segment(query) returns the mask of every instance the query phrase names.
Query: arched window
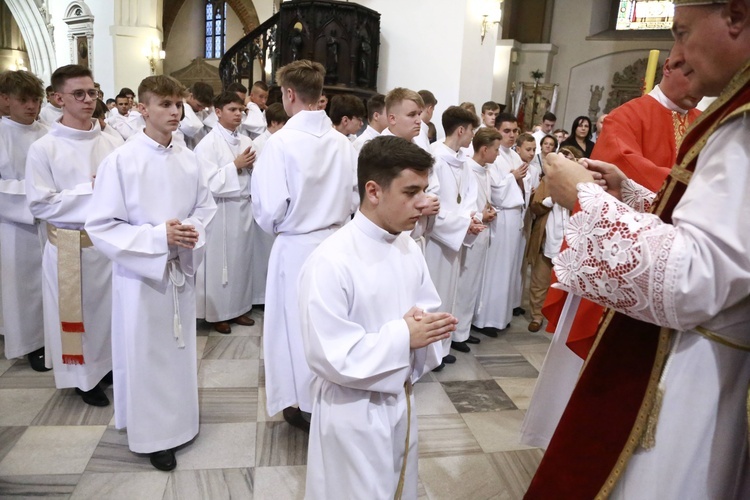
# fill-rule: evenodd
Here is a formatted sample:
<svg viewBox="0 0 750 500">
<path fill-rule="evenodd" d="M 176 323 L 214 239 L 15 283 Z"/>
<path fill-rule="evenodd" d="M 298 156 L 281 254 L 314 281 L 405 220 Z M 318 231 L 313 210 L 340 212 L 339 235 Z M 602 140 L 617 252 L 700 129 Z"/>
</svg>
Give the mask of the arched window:
<svg viewBox="0 0 750 500">
<path fill-rule="evenodd" d="M 657 0 L 643 1 L 636 0 L 624 1 L 618 1 L 615 30 L 663 30 L 671 28 L 674 11 L 674 6 L 672 2 L 667 0 L 663 1 Z"/>
<path fill-rule="evenodd" d="M 225 46 L 226 18 L 227 8 L 225 0 L 206 0 L 205 5 L 205 59 L 219 58 L 223 57 Z"/>
</svg>

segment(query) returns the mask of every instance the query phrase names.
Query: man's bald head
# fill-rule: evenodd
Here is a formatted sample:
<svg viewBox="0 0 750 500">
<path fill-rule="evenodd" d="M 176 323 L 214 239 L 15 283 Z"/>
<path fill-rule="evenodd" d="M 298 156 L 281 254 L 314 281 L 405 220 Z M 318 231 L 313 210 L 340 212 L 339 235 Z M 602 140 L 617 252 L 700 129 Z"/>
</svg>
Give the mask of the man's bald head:
<svg viewBox="0 0 750 500">
<path fill-rule="evenodd" d="M 682 109 L 689 110 L 695 108 L 703 97 L 700 95 L 695 95 L 691 93 L 689 80 L 680 70 L 674 69 L 670 66 L 670 59 L 667 59 L 663 67 L 663 76 L 659 86 L 664 95 L 675 104 Z"/>
</svg>

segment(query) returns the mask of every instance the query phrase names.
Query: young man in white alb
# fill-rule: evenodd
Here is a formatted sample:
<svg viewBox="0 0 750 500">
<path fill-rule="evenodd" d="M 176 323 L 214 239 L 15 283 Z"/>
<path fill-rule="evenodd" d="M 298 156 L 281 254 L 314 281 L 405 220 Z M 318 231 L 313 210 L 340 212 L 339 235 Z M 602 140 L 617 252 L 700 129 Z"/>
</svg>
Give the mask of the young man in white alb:
<svg viewBox="0 0 750 500">
<path fill-rule="evenodd" d="M 385 96 L 381 94 L 376 94 L 367 101 L 367 118 L 368 124 L 363 133 L 358 136 L 353 143 L 355 149 L 358 153 L 365 144 L 374 138 L 380 135 L 384 129 L 388 126 L 387 116 L 385 112 Z"/>
<path fill-rule="evenodd" d="M 266 105 L 269 93 L 268 85 L 261 81 L 257 81 L 252 86 L 245 102 L 246 108 L 246 115 L 242 124 L 242 132 L 254 139 L 265 131 L 267 127 L 267 123 L 265 115 Z"/>
<path fill-rule="evenodd" d="M 128 140 L 132 136 L 140 131 L 145 125 L 140 113 L 131 109 L 129 98 L 124 94 L 118 94 L 115 99 L 116 107 L 116 113 L 112 115 L 106 120 L 109 126 L 116 130 L 124 140 Z"/>
<path fill-rule="evenodd" d="M 46 95 L 47 101 L 41 108 L 39 112 L 39 120 L 44 124 L 48 126 L 57 121 L 62 117 L 62 109 L 57 100 L 54 96 L 55 92 L 51 85 L 46 88 Z"/>
</svg>

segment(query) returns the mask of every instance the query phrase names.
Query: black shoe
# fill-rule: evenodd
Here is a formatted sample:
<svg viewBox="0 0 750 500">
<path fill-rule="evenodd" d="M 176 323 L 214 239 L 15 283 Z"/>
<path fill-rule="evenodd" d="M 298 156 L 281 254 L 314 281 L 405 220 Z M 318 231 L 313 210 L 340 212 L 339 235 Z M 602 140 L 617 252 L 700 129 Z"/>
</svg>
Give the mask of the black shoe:
<svg viewBox="0 0 750 500">
<path fill-rule="evenodd" d="M 449 354 L 444 357 L 443 356 L 442 362 L 446 364 L 452 364 L 456 362 L 456 357 L 450 354 Z"/>
<path fill-rule="evenodd" d="M 293 407 L 286 407 L 282 412 L 283 416 L 287 423 L 308 433 L 310 428 L 310 423 L 302 416 L 302 412 L 299 408 Z"/>
<path fill-rule="evenodd" d="M 34 371 L 41 372 L 45 372 L 51 370 L 45 366 L 45 354 L 44 347 L 27 354 L 27 358 L 31 367 Z"/>
<path fill-rule="evenodd" d="M 465 342 L 468 344 L 478 344 L 480 343 L 480 339 L 476 337 L 469 335 L 469 336 Z"/>
<path fill-rule="evenodd" d="M 522 308 L 521 307 L 518 307 L 514 308 L 512 313 L 514 317 L 515 316 L 519 316 L 524 315 L 526 311 Z"/>
<path fill-rule="evenodd" d="M 87 404 L 93 406 L 101 407 L 108 406 L 110 402 L 107 396 L 101 388 L 97 385 L 92 389 L 88 391 L 84 391 L 78 388 L 75 389 L 76 393 L 81 396 L 83 401 Z"/>
<path fill-rule="evenodd" d="M 444 362 L 440 362 L 442 363 L 431 371 L 435 372 L 439 372 L 441 371 L 445 368 L 445 364 Z"/>
<path fill-rule="evenodd" d="M 467 342 L 453 342 L 452 340 L 451 344 L 451 348 L 460 352 L 466 353 L 470 352 L 470 347 L 465 343 Z"/>
<path fill-rule="evenodd" d="M 113 383 L 113 372 L 109 371 L 103 378 L 100 383 L 106 385 L 111 386 Z"/>
<path fill-rule="evenodd" d="M 150 461 L 153 466 L 157 469 L 164 471 L 169 471 L 174 470 L 177 464 L 175 455 L 173 450 L 162 450 L 164 451 L 155 452 L 150 454 Z"/>
<path fill-rule="evenodd" d="M 483 334 L 484 335 L 493 338 L 497 338 L 498 336 L 498 332 L 499 330 L 495 328 L 489 327 L 482 328 L 472 325 L 471 328 L 476 331 Z"/>
</svg>

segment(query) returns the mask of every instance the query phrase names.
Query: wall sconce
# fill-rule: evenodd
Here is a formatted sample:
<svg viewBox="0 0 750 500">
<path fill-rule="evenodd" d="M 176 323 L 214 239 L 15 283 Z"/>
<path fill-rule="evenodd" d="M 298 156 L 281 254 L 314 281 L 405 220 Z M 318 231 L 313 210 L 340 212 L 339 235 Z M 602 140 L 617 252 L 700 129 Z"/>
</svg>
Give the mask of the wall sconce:
<svg viewBox="0 0 750 500">
<path fill-rule="evenodd" d="M 497 14 L 494 16 L 486 13 L 482 15 L 482 20 L 481 24 L 480 33 L 481 44 L 483 44 L 486 34 L 491 24 L 499 25 L 501 23 L 502 9 L 502 0 L 498 4 L 493 1 L 487 2 L 485 4 L 485 12 L 497 9 Z"/>
<path fill-rule="evenodd" d="M 161 41 L 155 38 L 151 40 L 150 45 L 151 46 L 143 47 L 142 52 L 143 56 L 148 60 L 151 72 L 151 75 L 155 75 L 156 64 L 157 62 L 165 59 L 165 51 L 160 49 L 161 45 Z"/>
</svg>

